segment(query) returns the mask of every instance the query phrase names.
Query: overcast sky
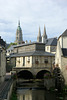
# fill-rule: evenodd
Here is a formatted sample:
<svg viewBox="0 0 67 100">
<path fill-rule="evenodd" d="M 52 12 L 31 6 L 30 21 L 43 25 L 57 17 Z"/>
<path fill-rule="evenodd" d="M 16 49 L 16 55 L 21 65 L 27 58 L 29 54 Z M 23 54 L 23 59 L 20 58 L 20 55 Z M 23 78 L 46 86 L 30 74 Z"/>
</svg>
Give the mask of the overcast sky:
<svg viewBox="0 0 67 100">
<path fill-rule="evenodd" d="M 9 43 L 10 42 L 14 42 L 15 40 L 16 32 L 18 21 L 19 19 L 20 21 L 20 22 L 23 34 L 23 38 L 24 42 L 26 40 L 30 41 L 28 40 L 36 41 L 38 33 L 39 25 L 41 30 L 41 36 L 43 33 L 44 29 L 44 25 L 45 23 L 46 31 L 48 38 L 55 37 L 57 37 L 65 31 L 66 28 L 67 30 L 67 0 L 0 0 L 0 35 L 5 41 Z"/>
</svg>

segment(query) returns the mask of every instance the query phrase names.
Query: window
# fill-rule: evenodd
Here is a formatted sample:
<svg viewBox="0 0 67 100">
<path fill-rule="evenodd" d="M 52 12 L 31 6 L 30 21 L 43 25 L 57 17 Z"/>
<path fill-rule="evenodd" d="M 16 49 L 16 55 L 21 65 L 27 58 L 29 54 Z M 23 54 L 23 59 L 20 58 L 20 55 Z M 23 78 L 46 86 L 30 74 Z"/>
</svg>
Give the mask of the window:
<svg viewBox="0 0 67 100">
<path fill-rule="evenodd" d="M 30 56 L 27 57 L 27 62 L 30 63 Z"/>
<path fill-rule="evenodd" d="M 48 57 L 45 57 L 44 63 L 48 63 Z"/>
<path fill-rule="evenodd" d="M 27 61 L 30 61 L 30 55 L 27 59 Z"/>
<path fill-rule="evenodd" d="M 49 49 L 49 47 L 47 47 L 47 52 Z"/>
<path fill-rule="evenodd" d="M 23 57 L 23 66 L 25 66 L 25 57 Z"/>
<path fill-rule="evenodd" d="M 39 64 L 38 57 L 35 58 L 35 63 L 38 64 Z"/>
<path fill-rule="evenodd" d="M 21 57 L 17 58 L 18 63 L 20 63 L 20 58 Z"/>
</svg>

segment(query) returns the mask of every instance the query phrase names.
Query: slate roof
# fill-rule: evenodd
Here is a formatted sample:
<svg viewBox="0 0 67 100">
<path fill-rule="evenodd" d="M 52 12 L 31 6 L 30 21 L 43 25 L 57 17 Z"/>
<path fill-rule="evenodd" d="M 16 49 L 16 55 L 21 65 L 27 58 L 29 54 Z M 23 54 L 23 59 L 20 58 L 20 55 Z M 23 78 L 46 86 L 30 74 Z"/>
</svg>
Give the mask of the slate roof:
<svg viewBox="0 0 67 100">
<path fill-rule="evenodd" d="M 49 38 L 47 41 L 46 46 L 57 46 L 57 38 Z"/>
<path fill-rule="evenodd" d="M 6 44 L 4 40 L 2 38 L 1 40 L 1 35 L 0 38 L 0 45 L 4 47 L 6 46 Z"/>
<path fill-rule="evenodd" d="M 62 52 L 64 57 L 67 57 L 67 48 L 62 48 Z"/>
<path fill-rule="evenodd" d="M 11 54 L 10 57 L 15 57 L 28 56 L 56 56 L 54 54 L 42 51 L 34 51 L 30 52 L 20 53 L 15 54 Z M 7 57 L 8 57 L 8 56 L 7 55 Z"/>
<path fill-rule="evenodd" d="M 67 36 L 67 28 L 62 34 L 61 36 Z"/>
<path fill-rule="evenodd" d="M 11 45 L 7 50 L 7 51 L 12 50 L 13 50 L 16 45 Z"/>
<path fill-rule="evenodd" d="M 44 43 L 38 42 L 33 42 L 29 43 L 26 43 L 17 45 L 13 48 L 24 46 L 35 44 L 41 44 L 46 45 Z"/>
</svg>

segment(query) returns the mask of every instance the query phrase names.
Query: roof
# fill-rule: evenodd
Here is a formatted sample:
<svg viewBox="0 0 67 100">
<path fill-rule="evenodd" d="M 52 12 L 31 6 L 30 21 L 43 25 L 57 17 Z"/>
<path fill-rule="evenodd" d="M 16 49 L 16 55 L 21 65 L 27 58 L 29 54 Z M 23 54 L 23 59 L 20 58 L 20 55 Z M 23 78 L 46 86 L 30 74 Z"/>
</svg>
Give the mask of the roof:
<svg viewBox="0 0 67 100">
<path fill-rule="evenodd" d="M 67 57 L 67 48 L 62 48 L 62 52 L 64 57 Z"/>
<path fill-rule="evenodd" d="M 47 41 L 46 46 L 57 46 L 57 38 L 49 38 Z"/>
<path fill-rule="evenodd" d="M 1 40 L 1 35 L 0 38 L 0 45 L 4 47 L 6 46 L 6 44 L 4 40 L 2 38 Z"/>
<path fill-rule="evenodd" d="M 16 45 L 11 45 L 7 50 L 7 51 L 12 50 L 13 50 Z"/>
<path fill-rule="evenodd" d="M 62 34 L 61 36 L 67 36 L 67 28 Z"/>
<path fill-rule="evenodd" d="M 38 42 L 34 42 L 30 43 L 26 43 L 17 45 L 16 44 L 14 48 L 19 47 L 30 45 L 35 44 L 41 44 L 46 45 L 44 43 Z"/>
<path fill-rule="evenodd" d="M 34 52 L 29 52 L 21 53 L 11 54 L 10 57 L 15 57 L 28 56 L 56 56 L 54 54 L 46 52 L 40 51 L 32 51 Z M 8 57 L 8 56 L 7 55 L 7 57 Z"/>
<path fill-rule="evenodd" d="M 58 39 L 62 36 L 63 37 L 67 36 L 67 28 L 58 38 Z"/>
</svg>

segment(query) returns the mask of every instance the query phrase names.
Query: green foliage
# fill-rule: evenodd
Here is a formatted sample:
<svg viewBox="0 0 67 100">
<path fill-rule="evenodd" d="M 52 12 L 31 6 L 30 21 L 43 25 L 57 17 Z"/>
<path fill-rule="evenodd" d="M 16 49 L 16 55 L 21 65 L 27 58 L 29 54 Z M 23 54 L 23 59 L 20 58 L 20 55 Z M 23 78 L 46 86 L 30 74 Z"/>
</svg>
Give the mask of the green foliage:
<svg viewBox="0 0 67 100">
<path fill-rule="evenodd" d="M 16 92 L 15 94 L 13 91 L 11 98 L 11 100 L 17 100 Z"/>
<path fill-rule="evenodd" d="M 15 88 L 13 88 L 12 93 L 10 100 L 18 100 L 17 97 L 16 91 Z"/>
<path fill-rule="evenodd" d="M 17 43 L 13 43 L 11 42 L 8 47 L 8 48 L 13 45 L 17 45 Z"/>
<path fill-rule="evenodd" d="M 6 67 L 6 71 L 8 72 L 12 71 L 12 69 L 14 66 L 10 64 L 7 64 Z"/>
<path fill-rule="evenodd" d="M 66 94 L 67 92 L 67 85 L 65 85 L 63 89 Z"/>
</svg>

